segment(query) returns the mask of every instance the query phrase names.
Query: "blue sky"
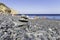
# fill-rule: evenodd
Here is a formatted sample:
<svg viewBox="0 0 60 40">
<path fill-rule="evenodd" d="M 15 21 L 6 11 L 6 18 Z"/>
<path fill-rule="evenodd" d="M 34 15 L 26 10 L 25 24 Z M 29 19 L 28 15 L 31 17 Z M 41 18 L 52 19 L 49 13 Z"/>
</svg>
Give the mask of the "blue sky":
<svg viewBox="0 0 60 40">
<path fill-rule="evenodd" d="M 27 14 L 33 14 L 31 13 L 35 14 L 37 13 L 40 14 L 48 14 L 48 13 L 52 14 L 56 14 L 56 13 L 60 14 L 60 0 L 0 0 L 0 2 L 4 3 L 5 4 L 9 7 L 14 9 L 20 12 L 20 13 Z"/>
</svg>

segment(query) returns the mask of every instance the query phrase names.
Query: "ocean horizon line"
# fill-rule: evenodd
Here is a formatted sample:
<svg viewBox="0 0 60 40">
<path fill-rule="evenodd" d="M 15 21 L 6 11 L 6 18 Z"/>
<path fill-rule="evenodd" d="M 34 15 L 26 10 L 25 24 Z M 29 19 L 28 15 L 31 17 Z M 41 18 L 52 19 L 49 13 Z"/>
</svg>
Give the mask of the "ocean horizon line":
<svg viewBox="0 0 60 40">
<path fill-rule="evenodd" d="M 33 16 L 60 16 L 60 14 L 15 14 L 18 15 L 22 15 Z"/>
</svg>

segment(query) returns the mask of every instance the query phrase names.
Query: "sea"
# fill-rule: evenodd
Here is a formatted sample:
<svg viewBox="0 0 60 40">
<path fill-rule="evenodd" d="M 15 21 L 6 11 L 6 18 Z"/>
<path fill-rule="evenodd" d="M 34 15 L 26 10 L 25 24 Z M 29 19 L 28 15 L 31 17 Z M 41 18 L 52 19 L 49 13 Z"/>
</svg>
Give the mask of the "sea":
<svg viewBox="0 0 60 40">
<path fill-rule="evenodd" d="M 43 16 L 49 19 L 58 20 L 60 20 L 60 14 L 16 14 L 20 16 L 21 15 L 25 15 L 31 17 L 37 16 L 42 17 L 43 17 Z"/>
</svg>

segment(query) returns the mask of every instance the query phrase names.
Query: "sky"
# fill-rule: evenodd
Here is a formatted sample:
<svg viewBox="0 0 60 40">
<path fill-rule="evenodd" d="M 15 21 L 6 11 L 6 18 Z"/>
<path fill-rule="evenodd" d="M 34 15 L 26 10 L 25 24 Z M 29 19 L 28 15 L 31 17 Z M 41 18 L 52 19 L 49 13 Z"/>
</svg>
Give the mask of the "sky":
<svg viewBox="0 0 60 40">
<path fill-rule="evenodd" d="M 18 11 L 19 11 L 20 14 L 60 14 L 60 0 L 0 0 L 1 3 L 3 3 L 9 7 L 14 9 Z"/>
</svg>

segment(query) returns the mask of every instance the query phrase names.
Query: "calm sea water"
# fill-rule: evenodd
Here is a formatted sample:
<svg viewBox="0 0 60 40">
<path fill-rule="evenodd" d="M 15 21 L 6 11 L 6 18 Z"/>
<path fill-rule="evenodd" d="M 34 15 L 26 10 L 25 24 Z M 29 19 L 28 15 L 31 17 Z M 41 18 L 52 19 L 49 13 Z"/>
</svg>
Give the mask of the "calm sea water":
<svg viewBox="0 0 60 40">
<path fill-rule="evenodd" d="M 33 16 L 60 16 L 60 14 L 25 14 L 23 15 Z M 16 14 L 18 15 L 22 15 L 23 14 Z"/>
<path fill-rule="evenodd" d="M 49 19 L 55 19 L 53 20 L 58 19 L 60 20 L 60 14 L 16 14 L 20 16 L 21 15 L 26 15 L 30 17 L 39 16 L 40 17 L 44 16 Z"/>
</svg>

